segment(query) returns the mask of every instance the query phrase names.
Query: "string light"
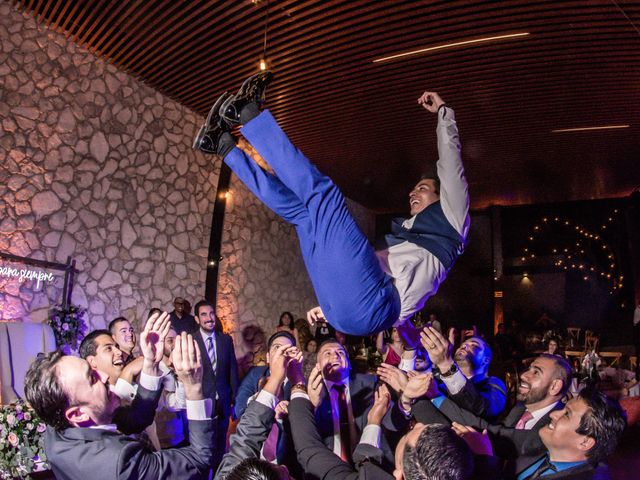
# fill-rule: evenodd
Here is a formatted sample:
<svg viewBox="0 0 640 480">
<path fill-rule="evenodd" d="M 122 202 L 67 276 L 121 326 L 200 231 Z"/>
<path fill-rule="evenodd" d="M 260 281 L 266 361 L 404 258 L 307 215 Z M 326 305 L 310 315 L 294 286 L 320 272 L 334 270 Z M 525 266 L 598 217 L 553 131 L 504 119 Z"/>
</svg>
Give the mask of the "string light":
<svg viewBox="0 0 640 480">
<path fill-rule="evenodd" d="M 586 227 L 569 219 L 558 216 L 553 216 L 552 221 L 568 229 L 589 243 L 585 246 L 580 239 L 571 243 L 572 246 L 575 242 L 575 249 L 572 247 L 562 248 L 552 247 L 551 251 L 554 256 L 553 265 L 565 271 L 571 269 L 582 273 L 583 280 L 588 281 L 591 277 L 583 272 L 591 272 L 598 278 L 606 279 L 609 283 L 611 293 L 622 288 L 622 275 L 617 276 L 615 256 L 612 249 L 597 232 L 591 231 Z M 534 260 L 541 252 L 536 247 L 537 237 L 549 232 L 545 230 L 550 226 L 549 221 L 551 217 L 544 216 L 531 227 L 531 233 L 528 237 L 528 247 L 523 248 L 523 254 L 520 260 L 524 263 L 529 259 Z M 604 231 L 615 219 L 618 209 L 614 209 L 613 212 L 601 226 L 600 230 Z M 595 249 L 602 251 L 609 262 L 598 261 L 597 255 L 589 255 L 589 252 L 595 253 Z M 565 264 L 565 260 L 571 260 L 575 258 L 574 262 Z M 601 267 L 597 267 L 599 262 Z"/>
</svg>

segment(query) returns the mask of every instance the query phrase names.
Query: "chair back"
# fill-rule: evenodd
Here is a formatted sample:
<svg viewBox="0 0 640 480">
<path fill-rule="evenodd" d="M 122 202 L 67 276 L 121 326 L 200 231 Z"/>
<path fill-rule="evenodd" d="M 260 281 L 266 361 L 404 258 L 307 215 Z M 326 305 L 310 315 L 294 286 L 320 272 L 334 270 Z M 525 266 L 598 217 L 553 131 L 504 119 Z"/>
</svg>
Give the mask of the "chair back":
<svg viewBox="0 0 640 480">
<path fill-rule="evenodd" d="M 598 348 L 599 341 L 599 337 L 593 331 L 587 330 L 585 332 L 585 338 L 584 351 L 587 352 L 593 352 L 591 351 L 597 352 Z"/>
<path fill-rule="evenodd" d="M 22 322 L 0 322 L 0 404 L 8 404 L 24 397 L 24 383 L 27 370 L 40 352 L 49 352 L 56 349 L 55 337 L 52 328 L 45 324 Z"/>
</svg>

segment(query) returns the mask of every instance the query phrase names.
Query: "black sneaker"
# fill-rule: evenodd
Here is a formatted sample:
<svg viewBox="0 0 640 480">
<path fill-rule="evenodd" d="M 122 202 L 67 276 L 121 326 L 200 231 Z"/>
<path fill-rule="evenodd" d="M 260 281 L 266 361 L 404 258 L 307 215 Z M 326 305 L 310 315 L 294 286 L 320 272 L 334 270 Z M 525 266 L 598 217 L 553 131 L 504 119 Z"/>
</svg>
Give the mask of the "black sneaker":
<svg viewBox="0 0 640 480">
<path fill-rule="evenodd" d="M 273 74 L 269 71 L 264 71 L 253 75 L 244 81 L 237 94 L 226 99 L 220 109 L 220 116 L 226 121 L 232 125 L 236 125 L 241 123 L 240 116 L 242 110 L 247 104 L 254 103 L 259 106 L 264 102 L 266 88 L 273 78 Z"/>
</svg>

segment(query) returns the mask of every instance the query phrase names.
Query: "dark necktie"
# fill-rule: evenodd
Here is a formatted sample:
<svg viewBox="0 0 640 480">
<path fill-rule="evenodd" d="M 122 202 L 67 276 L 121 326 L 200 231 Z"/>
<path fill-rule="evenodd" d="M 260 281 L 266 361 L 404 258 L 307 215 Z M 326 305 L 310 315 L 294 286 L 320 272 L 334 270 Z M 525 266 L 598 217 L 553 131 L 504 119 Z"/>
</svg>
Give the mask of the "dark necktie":
<svg viewBox="0 0 640 480">
<path fill-rule="evenodd" d="M 351 463 L 351 450 L 350 427 L 348 412 L 348 407 L 346 395 L 346 386 L 343 384 L 336 384 L 332 387 L 338 392 L 338 407 L 340 431 L 340 437 L 341 449 L 340 458 L 346 462 Z"/>
<path fill-rule="evenodd" d="M 556 468 L 551 462 L 548 456 L 546 456 L 542 463 L 538 467 L 532 474 L 531 476 L 527 477 L 527 480 L 533 480 L 541 478 L 543 474 L 548 473 L 553 473 L 558 472 Z"/>
</svg>

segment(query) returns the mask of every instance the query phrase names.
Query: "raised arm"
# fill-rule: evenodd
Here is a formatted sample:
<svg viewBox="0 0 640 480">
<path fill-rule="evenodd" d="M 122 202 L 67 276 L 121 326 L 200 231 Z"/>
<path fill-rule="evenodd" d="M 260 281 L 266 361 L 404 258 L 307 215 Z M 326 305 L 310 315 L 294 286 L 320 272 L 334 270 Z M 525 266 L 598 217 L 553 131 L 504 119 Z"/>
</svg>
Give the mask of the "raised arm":
<svg viewBox="0 0 640 480">
<path fill-rule="evenodd" d="M 444 214 L 451 224 L 461 235 L 466 236 L 470 221 L 468 213 L 470 202 L 467 181 L 464 172 L 461 155 L 461 145 L 454 111 L 448 107 L 439 95 L 435 92 L 427 91 L 418 99 L 418 103 L 431 113 L 436 113 L 438 117 L 437 136 L 439 158 L 437 164 L 437 171 L 440 182 L 440 199 Z"/>
</svg>

